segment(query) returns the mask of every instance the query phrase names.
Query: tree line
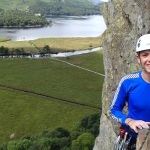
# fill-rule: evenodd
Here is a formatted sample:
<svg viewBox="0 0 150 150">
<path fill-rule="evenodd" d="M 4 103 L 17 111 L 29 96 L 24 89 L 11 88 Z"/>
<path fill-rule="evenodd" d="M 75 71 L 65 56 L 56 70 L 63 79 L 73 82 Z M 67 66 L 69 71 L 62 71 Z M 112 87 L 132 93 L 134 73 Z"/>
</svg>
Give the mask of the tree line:
<svg viewBox="0 0 150 150">
<path fill-rule="evenodd" d="M 6 47 L 2 46 L 0 48 L 0 57 L 4 57 L 3 56 L 7 57 L 11 56 L 12 57 L 16 56 L 17 57 L 22 57 L 20 56 L 25 57 L 31 56 L 32 58 L 33 54 L 31 52 L 27 52 L 23 49 L 25 48 L 19 48 L 21 49 L 18 48 L 10 50 Z M 50 45 L 46 45 L 41 49 L 39 49 L 39 53 L 38 54 L 42 57 L 43 57 L 47 54 L 54 54 L 54 53 L 49 46 Z"/>
<path fill-rule="evenodd" d="M 46 130 L 34 136 L 27 136 L 23 137 L 20 139 L 16 140 L 12 140 L 3 144 L 4 145 L 0 146 L 0 150 L 90 150 L 93 148 L 95 139 L 98 136 L 99 132 L 100 114 L 98 113 L 94 114 L 92 114 L 83 118 L 73 130 L 70 132 L 62 127 L 59 127 L 53 130 Z"/>
<path fill-rule="evenodd" d="M 32 4 L 29 6 L 29 11 L 33 13 L 39 13 L 43 15 L 43 16 L 52 15 L 66 15 L 71 16 L 88 15 L 93 15 L 100 14 L 100 9 L 99 5 L 83 5 L 83 3 L 80 4 L 78 3 L 75 5 L 76 4 L 70 1 L 69 5 L 67 4 L 55 2 L 51 3 L 39 2 Z"/>
<path fill-rule="evenodd" d="M 50 24 L 50 22 L 48 22 L 45 18 L 40 16 L 36 16 L 32 13 L 19 11 L 15 10 L 17 11 L 5 11 L 1 9 L 0 10 L 0 27 L 34 27 L 45 26 Z"/>
</svg>

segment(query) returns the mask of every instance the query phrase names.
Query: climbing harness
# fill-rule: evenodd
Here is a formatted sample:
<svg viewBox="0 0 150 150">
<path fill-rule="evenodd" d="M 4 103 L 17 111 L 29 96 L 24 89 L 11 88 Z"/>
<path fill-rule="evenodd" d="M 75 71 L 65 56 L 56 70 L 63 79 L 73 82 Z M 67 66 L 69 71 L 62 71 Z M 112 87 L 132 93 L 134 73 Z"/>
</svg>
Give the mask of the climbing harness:
<svg viewBox="0 0 150 150">
<path fill-rule="evenodd" d="M 120 129 L 120 134 L 118 136 L 113 148 L 113 150 L 128 150 L 128 146 L 131 140 L 132 136 L 129 134 L 128 133 L 125 129 Z"/>
<path fill-rule="evenodd" d="M 120 130 L 120 134 L 118 136 L 113 148 L 113 150 L 128 150 L 128 147 L 132 137 L 129 133 L 128 135 L 128 132 L 123 128 L 124 129 L 121 128 Z M 148 136 L 150 133 L 150 127 L 144 138 L 139 149 L 140 150 L 142 150 L 143 146 L 144 146 L 145 142 L 146 141 Z M 133 147 L 134 150 L 135 146 L 135 145 L 130 146 Z"/>
</svg>

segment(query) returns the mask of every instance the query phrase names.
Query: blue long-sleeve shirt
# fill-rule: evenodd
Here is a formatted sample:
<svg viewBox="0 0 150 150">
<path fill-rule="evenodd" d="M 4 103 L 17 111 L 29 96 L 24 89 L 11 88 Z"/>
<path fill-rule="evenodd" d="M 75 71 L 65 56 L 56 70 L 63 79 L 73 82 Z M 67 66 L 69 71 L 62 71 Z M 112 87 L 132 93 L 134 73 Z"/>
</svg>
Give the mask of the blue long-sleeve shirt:
<svg viewBox="0 0 150 150">
<path fill-rule="evenodd" d="M 118 86 L 114 96 L 112 102 L 110 109 L 110 116 L 115 120 L 120 123 L 124 125 L 125 129 L 129 132 L 135 137 L 137 137 L 137 134 L 133 133 L 129 130 L 129 127 L 125 124 L 125 120 L 128 118 L 133 118 L 131 119 L 137 120 L 150 121 L 150 83 L 147 83 L 142 77 L 142 71 L 138 71 L 127 75 L 122 78 Z M 124 114 L 122 111 L 127 101 L 128 103 L 128 114 Z"/>
</svg>

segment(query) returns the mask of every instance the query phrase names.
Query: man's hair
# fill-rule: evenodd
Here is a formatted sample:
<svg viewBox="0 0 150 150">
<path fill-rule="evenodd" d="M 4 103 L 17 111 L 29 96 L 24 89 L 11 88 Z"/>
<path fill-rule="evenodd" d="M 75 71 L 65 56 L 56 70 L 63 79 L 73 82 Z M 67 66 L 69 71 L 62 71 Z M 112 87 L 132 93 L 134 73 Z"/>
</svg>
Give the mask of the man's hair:
<svg viewBox="0 0 150 150">
<path fill-rule="evenodd" d="M 140 56 L 140 52 L 137 52 L 137 55 Z"/>
</svg>

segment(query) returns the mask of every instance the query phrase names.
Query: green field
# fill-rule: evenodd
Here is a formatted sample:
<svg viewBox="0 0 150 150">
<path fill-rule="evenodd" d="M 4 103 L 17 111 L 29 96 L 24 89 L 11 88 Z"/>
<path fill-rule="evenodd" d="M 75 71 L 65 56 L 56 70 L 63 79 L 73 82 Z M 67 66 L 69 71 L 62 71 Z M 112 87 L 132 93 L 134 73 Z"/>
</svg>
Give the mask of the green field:
<svg viewBox="0 0 150 150">
<path fill-rule="evenodd" d="M 75 124 L 85 116 L 91 114 L 95 112 L 98 112 L 98 110 L 86 107 L 64 102 L 37 96 L 36 95 L 28 94 L 21 92 L 0 88 L 0 96 L 1 94 L 0 103 L 0 112 L 1 110 L 0 117 L 0 146 L 3 142 L 10 141 L 9 136 L 14 133 L 15 133 L 15 138 L 19 138 L 23 136 L 32 135 L 36 134 L 47 129 L 53 129 L 60 126 L 65 128 L 69 130 L 71 130 Z"/>
<path fill-rule="evenodd" d="M 10 50 L 17 49 L 22 49 L 22 48 L 27 52 L 33 53 L 33 54 L 38 52 L 39 51 L 36 47 L 35 49 L 35 46 L 29 43 L 29 41 L 8 41 L 6 42 L 0 42 L 0 46 L 2 46 L 6 47 Z"/>
<path fill-rule="evenodd" d="M 0 84 L 2 85 L 14 87 L 23 90 L 27 90 L 59 98 L 61 98 L 75 102 L 80 102 L 85 104 L 89 104 L 96 107 L 99 103 L 100 91 L 98 90 L 102 88 L 102 84 L 98 84 L 103 82 L 103 76 L 100 76 L 91 72 L 86 71 L 79 68 L 73 67 L 64 63 L 61 62 L 54 59 L 19 59 L 14 59 L 10 58 L 12 59 L 4 59 L 0 60 L 0 68 L 3 68 L 1 73 L 0 74 Z M 99 63 L 99 65 L 99 71 L 101 68 Z M 91 102 L 92 99 L 92 104 Z"/>
<path fill-rule="evenodd" d="M 96 72 L 104 74 L 103 61 L 103 50 L 98 50 L 100 51 L 80 55 L 72 56 L 65 58 L 44 58 L 40 59 L 30 58 L 10 58 L 0 59 L 0 69 L 1 67 L 0 76 L 0 108 L 1 112 L 0 117 L 0 145 L 4 142 L 9 140 L 9 135 L 15 132 L 15 137 L 18 138 L 27 135 L 32 135 L 40 132 L 46 129 L 53 129 L 59 126 L 61 126 L 69 130 L 71 130 L 84 116 L 89 115 L 93 113 L 100 112 L 101 106 L 101 96 L 102 88 L 104 77 L 89 71 L 78 68 L 57 60 L 57 59 L 65 61 L 84 68 L 89 69 Z"/>
<path fill-rule="evenodd" d="M 102 46 L 101 37 L 95 37 L 81 38 L 77 37 L 79 38 L 44 38 L 30 41 L 30 44 L 31 42 L 33 46 L 34 45 L 40 49 L 42 49 L 45 45 L 49 45 L 49 46 L 53 51 L 57 52 L 72 51 L 77 50 L 92 49 L 93 47 L 97 47 Z"/>
<path fill-rule="evenodd" d="M 3 37 L 0 37 L 0 42 L 10 41 L 11 39 Z"/>
<path fill-rule="evenodd" d="M 98 47 L 102 45 L 101 37 L 90 37 L 88 38 L 44 38 L 28 41 L 7 41 L 5 42 L 3 41 L 8 39 L 4 38 L 0 38 L 0 46 L 8 47 L 9 49 L 10 50 L 19 48 L 19 49 L 23 48 L 26 52 L 37 53 L 39 53 L 39 50 L 42 50 L 45 45 L 48 45 L 51 49 L 54 52 L 58 52 L 71 51 L 78 50 L 91 49 L 95 47 Z"/>
</svg>

